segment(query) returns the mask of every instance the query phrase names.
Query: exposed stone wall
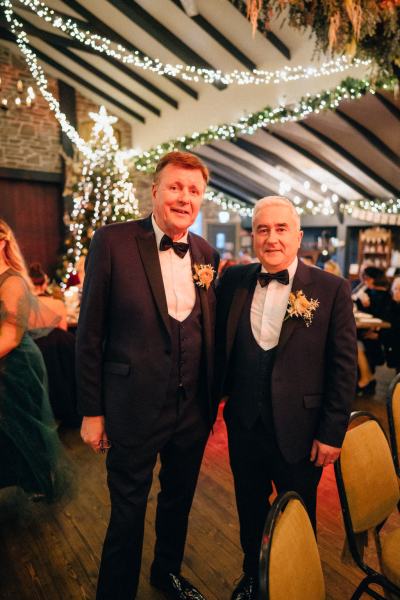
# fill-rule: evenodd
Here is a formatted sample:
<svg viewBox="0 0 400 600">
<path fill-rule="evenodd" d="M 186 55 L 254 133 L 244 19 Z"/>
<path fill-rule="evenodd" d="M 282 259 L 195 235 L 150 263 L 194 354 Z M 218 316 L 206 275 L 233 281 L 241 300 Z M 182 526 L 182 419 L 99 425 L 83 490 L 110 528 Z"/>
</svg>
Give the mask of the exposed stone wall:
<svg viewBox="0 0 400 600">
<path fill-rule="evenodd" d="M 62 173 L 62 164 L 60 156 L 61 144 L 60 127 L 47 103 L 37 90 L 24 61 L 15 53 L 5 46 L 0 45 L 0 76 L 2 80 L 0 95 L 0 102 L 3 97 L 13 98 L 8 111 L 0 110 L 0 168 L 35 170 L 48 173 Z M 100 107 L 77 92 L 76 97 L 77 120 L 79 133 L 88 139 L 93 124 L 88 115 L 89 111 L 98 112 Z M 23 81 L 25 92 L 28 86 L 32 86 L 36 94 L 36 100 L 31 108 L 24 107 L 16 108 L 13 99 L 16 95 L 16 85 L 18 80 Z M 131 126 L 120 118 L 116 125 L 117 134 L 121 147 L 126 148 L 132 146 L 132 138 Z M 49 90 L 58 100 L 58 91 L 57 80 L 48 76 Z"/>
<path fill-rule="evenodd" d="M 53 173 L 58 173 L 62 171 L 60 156 L 60 129 L 58 123 L 43 97 L 39 94 L 31 108 L 23 107 L 19 108 L 15 107 L 16 85 L 18 80 L 23 81 L 25 94 L 20 97 L 25 98 L 27 87 L 31 86 L 35 89 L 34 82 L 24 63 L 6 47 L 0 45 L 0 74 L 2 81 L 0 100 L 4 97 L 8 97 L 10 107 L 8 111 L 0 110 L 0 167 L 7 168 L 32 170 Z M 54 96 L 58 97 L 57 82 L 49 77 L 49 89 Z"/>
</svg>

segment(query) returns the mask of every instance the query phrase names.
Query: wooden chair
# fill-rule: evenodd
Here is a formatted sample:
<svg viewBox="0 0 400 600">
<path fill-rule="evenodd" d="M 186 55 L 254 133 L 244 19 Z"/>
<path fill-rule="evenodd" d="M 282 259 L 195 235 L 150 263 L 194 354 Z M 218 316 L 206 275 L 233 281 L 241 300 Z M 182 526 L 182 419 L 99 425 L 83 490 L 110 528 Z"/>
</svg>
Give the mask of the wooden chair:
<svg viewBox="0 0 400 600">
<path fill-rule="evenodd" d="M 350 422 L 350 427 L 346 434 L 340 457 L 335 464 L 335 472 L 349 549 L 355 562 L 366 575 L 352 596 L 352 600 L 359 599 L 364 592 L 373 598 L 382 599 L 388 597 L 388 593 L 400 599 L 400 528 L 388 533 L 380 538 L 379 534 L 386 520 L 395 509 L 399 499 L 399 487 L 388 441 L 377 419 L 371 414 L 364 412 L 353 413 Z M 363 553 L 360 547 L 360 537 L 368 535 L 369 530 L 374 533 L 380 567 L 380 573 L 364 562 Z M 370 588 L 370 584 L 377 584 L 384 589 L 385 596 Z"/>
<path fill-rule="evenodd" d="M 286 492 L 276 498 L 269 512 L 264 532 L 260 555 L 260 599 L 265 600 L 322 600 L 326 598 L 324 581 L 318 549 L 313 529 L 307 513 L 300 496 L 294 492 Z"/>
<path fill-rule="evenodd" d="M 400 477 L 400 461 L 399 457 L 400 443 L 400 373 L 398 373 L 391 382 L 388 390 L 387 401 L 386 405 L 388 418 L 392 454 L 397 476 Z"/>
</svg>

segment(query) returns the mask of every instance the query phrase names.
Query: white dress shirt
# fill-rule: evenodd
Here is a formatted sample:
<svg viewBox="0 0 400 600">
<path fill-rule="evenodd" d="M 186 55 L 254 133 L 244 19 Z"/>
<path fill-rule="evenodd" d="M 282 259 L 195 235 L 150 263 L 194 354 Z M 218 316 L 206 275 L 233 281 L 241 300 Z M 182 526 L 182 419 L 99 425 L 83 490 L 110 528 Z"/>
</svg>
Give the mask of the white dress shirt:
<svg viewBox="0 0 400 600">
<path fill-rule="evenodd" d="M 279 339 L 284 317 L 286 313 L 289 297 L 298 263 L 297 256 L 288 268 L 289 278 L 289 285 L 284 285 L 273 279 L 266 287 L 262 287 L 258 281 L 256 285 L 252 302 L 250 315 L 252 332 L 259 346 L 264 350 L 269 350 L 277 346 Z M 260 271 L 266 273 L 266 269 L 263 266 Z"/>
<path fill-rule="evenodd" d="M 164 233 L 157 224 L 152 213 L 152 223 L 155 234 L 162 275 L 168 310 L 168 314 L 172 317 L 181 322 L 185 320 L 191 313 L 195 304 L 196 298 L 195 284 L 193 278 L 190 251 L 185 254 L 184 258 L 180 258 L 171 248 L 160 252 L 160 242 Z M 188 234 L 187 233 L 179 239 L 179 242 L 188 243 Z"/>
</svg>

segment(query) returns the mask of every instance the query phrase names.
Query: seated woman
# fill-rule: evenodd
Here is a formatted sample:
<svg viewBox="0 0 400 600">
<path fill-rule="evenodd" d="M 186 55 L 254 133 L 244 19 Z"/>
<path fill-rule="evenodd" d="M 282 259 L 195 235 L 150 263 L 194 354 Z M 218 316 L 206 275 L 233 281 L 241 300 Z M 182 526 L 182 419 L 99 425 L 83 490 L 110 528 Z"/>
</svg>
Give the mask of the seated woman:
<svg viewBox="0 0 400 600">
<path fill-rule="evenodd" d="M 47 291 L 49 279 L 46 273 L 44 272 L 40 263 L 36 262 L 29 265 L 29 275 L 34 287 L 34 294 L 40 298 L 40 302 L 44 303 L 55 313 L 61 317 L 58 327 L 66 331 L 67 329 L 67 310 L 62 300 L 53 298 Z"/>
<path fill-rule="evenodd" d="M 388 368 L 394 368 L 398 374 L 400 371 L 400 277 L 396 277 L 393 281 L 391 288 L 391 294 L 392 298 L 390 303 L 388 306 L 385 320 L 389 321 L 391 325 L 391 328 L 382 331 L 382 339 L 385 349 L 386 360 Z"/>
<path fill-rule="evenodd" d="M 38 498 L 54 499 L 58 490 L 58 459 L 61 447 L 49 402 L 47 392 L 46 372 L 41 353 L 33 341 L 30 333 L 40 335 L 55 327 L 60 319 L 46 307 L 40 307 L 31 290 L 31 285 L 24 262 L 12 230 L 4 221 L 0 219 L 0 423 L 0 487 L 16 485 L 25 490 L 31 497 Z"/>
<path fill-rule="evenodd" d="M 358 391 L 359 395 L 369 394 L 374 392 L 376 385 L 376 381 L 374 377 L 375 367 L 384 364 L 385 359 L 379 333 L 373 330 L 362 331 L 358 332 L 358 366 L 359 370 Z M 383 270 L 372 266 L 368 266 L 363 270 L 362 279 L 365 289 L 356 300 L 357 307 L 361 310 L 369 313 L 378 318 L 385 319 L 388 307 L 391 301 L 389 290 L 389 283 Z"/>
</svg>

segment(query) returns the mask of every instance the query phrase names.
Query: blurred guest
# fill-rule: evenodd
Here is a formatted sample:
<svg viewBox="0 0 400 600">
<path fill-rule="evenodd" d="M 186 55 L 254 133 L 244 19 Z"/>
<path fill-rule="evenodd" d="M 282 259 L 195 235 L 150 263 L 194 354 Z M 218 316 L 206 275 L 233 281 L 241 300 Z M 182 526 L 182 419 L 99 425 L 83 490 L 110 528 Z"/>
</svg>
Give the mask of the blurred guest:
<svg viewBox="0 0 400 600">
<path fill-rule="evenodd" d="M 57 325 L 60 318 L 45 306 L 40 306 L 37 299 L 32 292 L 32 287 L 23 258 L 12 230 L 4 221 L 0 219 L 0 417 L 0 487 L 17 485 L 33 497 L 53 499 L 56 491 L 56 468 L 60 446 L 47 394 L 45 366 L 40 352 L 30 336 L 44 334 Z"/>
<path fill-rule="evenodd" d="M 222 255 L 219 265 L 218 273 L 218 277 L 221 277 L 226 270 L 227 269 L 232 266 L 233 266 L 238 263 L 237 262 L 230 251 L 225 251 Z"/>
<path fill-rule="evenodd" d="M 335 260 L 331 259 L 330 259 L 324 263 L 324 270 L 333 274 L 337 276 L 341 277 L 343 276 L 342 271 L 339 265 Z"/>
<path fill-rule="evenodd" d="M 396 372 L 400 372 L 400 277 L 396 277 L 393 281 L 391 288 L 391 293 L 392 299 L 387 309 L 386 320 L 390 322 L 392 328 L 383 330 L 381 334 L 382 340 L 385 347 L 386 361 L 388 367 L 396 369 Z"/>
<path fill-rule="evenodd" d="M 361 278 L 365 286 L 365 290 L 360 293 L 358 298 L 356 298 L 356 303 L 359 309 L 362 311 L 366 308 L 365 312 L 371 313 L 374 317 L 383 318 L 391 299 L 389 291 L 389 282 L 387 279 L 383 270 L 379 268 L 371 266 L 368 266 L 363 270 Z"/>
<path fill-rule="evenodd" d="M 29 275 L 34 286 L 34 294 L 40 298 L 40 302 L 44 303 L 55 313 L 60 316 L 61 319 L 58 325 L 59 329 L 67 330 L 67 313 L 65 305 L 62 300 L 53 298 L 51 294 L 48 291 L 49 278 L 38 261 L 29 265 Z"/>
<path fill-rule="evenodd" d="M 240 251 L 238 263 L 241 264 L 250 264 L 254 262 L 252 257 L 249 251 L 247 250 L 243 250 L 241 253 Z"/>
<path fill-rule="evenodd" d="M 315 267 L 315 263 L 312 256 L 310 255 L 306 255 L 301 257 L 301 261 L 305 264 L 309 266 Z"/>
</svg>

